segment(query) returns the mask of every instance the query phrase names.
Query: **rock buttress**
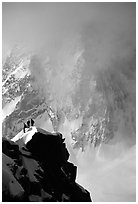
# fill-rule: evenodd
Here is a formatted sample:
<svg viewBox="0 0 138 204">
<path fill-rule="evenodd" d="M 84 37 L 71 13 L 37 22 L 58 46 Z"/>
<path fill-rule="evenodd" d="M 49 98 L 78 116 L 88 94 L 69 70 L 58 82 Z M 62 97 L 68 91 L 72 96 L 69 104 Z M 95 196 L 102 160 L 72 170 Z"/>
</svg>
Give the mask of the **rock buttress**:
<svg viewBox="0 0 138 204">
<path fill-rule="evenodd" d="M 69 154 L 61 134 L 57 133 L 52 134 L 42 129 L 37 128 L 37 133 L 36 131 L 30 141 L 26 144 L 21 147 L 18 146 L 18 141 L 14 142 L 3 138 L 3 154 L 7 156 L 3 157 L 3 193 L 3 201 L 38 201 L 43 202 L 48 201 L 55 202 L 53 201 L 78 202 L 91 202 L 90 193 L 85 189 L 74 181 L 76 180 L 77 167 L 72 164 L 73 163 L 68 162 Z M 17 195 L 11 191 L 11 183 L 14 179 L 15 187 L 18 188 L 19 194 Z"/>
</svg>

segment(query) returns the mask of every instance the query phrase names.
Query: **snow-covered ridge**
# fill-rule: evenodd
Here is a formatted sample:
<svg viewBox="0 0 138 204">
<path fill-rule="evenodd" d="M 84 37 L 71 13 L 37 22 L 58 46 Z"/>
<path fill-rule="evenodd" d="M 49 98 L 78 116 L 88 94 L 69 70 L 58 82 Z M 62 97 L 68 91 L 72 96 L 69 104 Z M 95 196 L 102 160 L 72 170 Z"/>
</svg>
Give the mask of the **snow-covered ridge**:
<svg viewBox="0 0 138 204">
<path fill-rule="evenodd" d="M 21 131 L 13 138 L 12 139 L 11 141 L 16 142 L 18 142 L 18 144 L 24 144 L 22 143 L 27 144 L 27 142 L 29 142 L 32 138 L 33 135 L 37 132 L 37 128 L 35 127 L 31 127 L 25 130 L 27 131 L 24 133 L 23 130 Z"/>
</svg>

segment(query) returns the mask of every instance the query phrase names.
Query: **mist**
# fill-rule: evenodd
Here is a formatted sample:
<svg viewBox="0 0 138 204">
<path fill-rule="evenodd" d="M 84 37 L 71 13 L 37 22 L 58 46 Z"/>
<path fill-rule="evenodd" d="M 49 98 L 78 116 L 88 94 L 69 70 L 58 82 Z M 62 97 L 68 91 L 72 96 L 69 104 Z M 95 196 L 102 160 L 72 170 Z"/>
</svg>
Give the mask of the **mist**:
<svg viewBox="0 0 138 204">
<path fill-rule="evenodd" d="M 136 136 L 135 132 L 136 112 L 136 17 L 136 3 L 96 3 L 92 2 L 90 3 L 3 3 L 3 56 L 4 58 L 12 47 L 17 46 L 25 48 L 32 55 L 29 68 L 32 78 L 32 84 L 33 88 L 38 90 L 43 98 L 45 98 L 46 104 L 50 105 L 55 111 L 60 110 L 64 116 L 64 119 L 60 125 L 59 130 L 65 137 L 68 148 L 70 152 L 70 160 L 74 162 L 78 167 L 78 174 L 77 181 L 89 190 L 94 201 L 136 201 L 136 164 L 135 160 L 136 154 Z M 98 119 L 103 117 L 107 108 L 112 114 L 112 121 L 115 127 L 113 139 L 107 144 L 103 144 L 95 149 L 89 144 L 84 151 L 73 149 L 71 136 L 71 132 L 80 128 L 82 124 L 88 125 L 94 113 Z M 47 129 L 48 122 L 42 123 L 43 128 Z"/>
</svg>

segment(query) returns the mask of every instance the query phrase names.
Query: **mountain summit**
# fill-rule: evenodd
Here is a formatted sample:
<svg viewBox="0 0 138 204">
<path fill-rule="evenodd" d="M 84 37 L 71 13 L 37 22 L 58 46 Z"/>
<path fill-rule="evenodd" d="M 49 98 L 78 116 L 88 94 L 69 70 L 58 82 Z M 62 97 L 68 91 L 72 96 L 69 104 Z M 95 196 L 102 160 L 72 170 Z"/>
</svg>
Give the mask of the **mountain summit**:
<svg viewBox="0 0 138 204">
<path fill-rule="evenodd" d="M 72 164 L 73 163 L 68 162 L 69 154 L 63 139 L 62 134 L 58 133 L 51 133 L 39 128 L 33 126 L 23 131 L 19 132 L 11 141 L 3 137 L 2 147 L 3 153 L 3 182 L 2 191 L 3 201 L 38 201 L 43 202 L 48 201 L 69 202 L 91 201 L 90 194 L 88 191 L 75 182 L 76 179 L 77 167 Z"/>
</svg>

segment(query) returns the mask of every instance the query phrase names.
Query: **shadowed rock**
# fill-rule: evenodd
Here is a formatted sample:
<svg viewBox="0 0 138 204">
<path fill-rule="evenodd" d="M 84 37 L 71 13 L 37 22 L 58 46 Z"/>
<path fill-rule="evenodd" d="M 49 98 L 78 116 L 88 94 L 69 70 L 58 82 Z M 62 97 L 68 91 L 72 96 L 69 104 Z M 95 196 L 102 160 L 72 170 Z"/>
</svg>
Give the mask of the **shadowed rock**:
<svg viewBox="0 0 138 204">
<path fill-rule="evenodd" d="M 39 128 L 37 128 L 35 132 L 31 136 L 27 143 L 18 142 L 22 139 L 16 139 L 16 143 L 6 139 L 3 139 L 3 152 L 5 156 L 3 158 L 3 201 L 29 201 L 44 202 L 48 201 L 55 202 L 53 201 L 72 202 L 91 202 L 90 193 L 74 181 L 76 180 L 77 167 L 72 164 L 73 163 L 68 162 L 69 154 L 61 134 L 59 133 L 51 133 Z M 16 187 L 19 192 L 17 196 L 15 192 L 15 188 L 11 189 L 11 182 L 13 179 Z M 24 134 L 26 138 L 29 133 L 33 130 L 31 130 Z M 8 182 L 6 182 L 8 178 Z"/>
</svg>

